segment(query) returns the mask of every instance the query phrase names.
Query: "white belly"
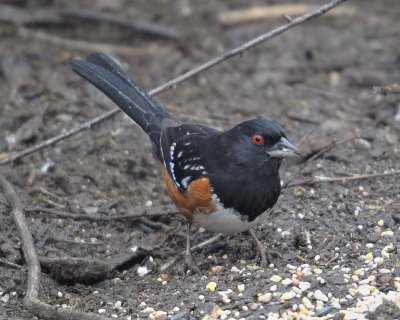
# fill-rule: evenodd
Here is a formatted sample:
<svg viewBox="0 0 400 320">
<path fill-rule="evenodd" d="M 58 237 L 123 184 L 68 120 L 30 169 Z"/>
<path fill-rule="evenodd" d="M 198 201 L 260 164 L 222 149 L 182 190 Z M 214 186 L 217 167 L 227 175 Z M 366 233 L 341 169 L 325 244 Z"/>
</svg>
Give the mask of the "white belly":
<svg viewBox="0 0 400 320">
<path fill-rule="evenodd" d="M 246 231 L 252 227 L 258 224 L 266 217 L 270 210 L 265 212 L 254 220 L 250 222 L 245 219 L 233 209 L 223 209 L 222 206 L 218 205 L 218 211 L 209 214 L 199 213 L 194 214 L 194 223 L 199 225 L 209 231 L 213 232 L 230 234 L 234 234 Z"/>
</svg>

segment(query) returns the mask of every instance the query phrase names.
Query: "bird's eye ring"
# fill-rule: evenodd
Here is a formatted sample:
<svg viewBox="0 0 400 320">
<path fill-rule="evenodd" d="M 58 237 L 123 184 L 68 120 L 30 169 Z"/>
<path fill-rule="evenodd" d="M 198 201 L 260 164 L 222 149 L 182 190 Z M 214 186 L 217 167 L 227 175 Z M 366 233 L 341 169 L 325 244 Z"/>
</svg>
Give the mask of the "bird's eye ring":
<svg viewBox="0 0 400 320">
<path fill-rule="evenodd" d="M 252 140 L 254 144 L 258 145 L 262 145 L 263 144 L 265 140 L 264 137 L 258 134 L 256 134 L 252 136 Z"/>
</svg>

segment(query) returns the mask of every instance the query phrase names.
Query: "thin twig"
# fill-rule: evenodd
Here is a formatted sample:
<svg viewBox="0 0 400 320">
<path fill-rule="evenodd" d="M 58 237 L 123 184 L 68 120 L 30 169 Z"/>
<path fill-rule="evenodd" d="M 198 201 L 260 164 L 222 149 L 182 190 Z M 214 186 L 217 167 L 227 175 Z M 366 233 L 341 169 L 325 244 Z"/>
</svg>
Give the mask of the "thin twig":
<svg viewBox="0 0 400 320">
<path fill-rule="evenodd" d="M 135 51 L 133 50 L 132 46 L 117 44 L 101 42 L 89 42 L 85 40 L 81 40 L 70 38 L 65 37 L 61 37 L 57 35 L 42 31 L 38 30 L 32 30 L 28 28 L 24 27 L 17 27 L 17 33 L 18 37 L 31 40 L 47 42 L 61 47 L 67 48 L 70 50 L 74 49 L 86 52 L 94 51 L 111 52 L 115 54 L 127 56 L 134 54 Z"/>
<path fill-rule="evenodd" d="M 299 16 L 314 9 L 316 6 L 305 4 L 295 4 L 292 3 L 288 4 L 280 4 L 274 5 L 256 6 L 248 8 L 238 9 L 224 12 L 218 15 L 218 21 L 224 26 L 235 26 L 241 24 L 252 23 L 268 19 L 281 18 L 282 16 L 289 22 L 293 20 L 292 16 Z M 326 15 L 327 16 L 354 16 L 358 13 L 358 10 L 354 7 L 347 6 L 347 7 L 339 9 Z"/>
<path fill-rule="evenodd" d="M 38 317 L 45 319 L 86 320 L 101 320 L 106 319 L 95 314 L 86 313 L 74 310 L 70 310 L 58 309 L 39 300 L 38 297 L 40 285 L 41 270 L 36 250 L 34 246 L 34 242 L 31 234 L 19 199 L 11 184 L 0 174 L 0 186 L 12 208 L 11 216 L 16 226 L 17 230 L 22 246 L 24 257 L 28 267 L 28 277 L 26 294 L 24 300 L 25 307 L 33 314 Z"/>
<path fill-rule="evenodd" d="M 216 242 L 221 238 L 222 234 L 218 234 L 210 238 L 203 242 L 192 247 L 191 248 L 191 252 L 201 249 L 211 244 Z M 159 271 L 162 272 L 166 270 L 176 263 L 176 262 L 181 256 L 185 254 L 186 251 L 182 251 L 182 252 L 178 254 L 173 258 L 159 268 Z"/>
<path fill-rule="evenodd" d="M 269 32 L 263 34 L 238 47 L 212 59 L 205 63 L 158 87 L 148 92 L 151 95 L 155 95 L 174 88 L 179 84 L 215 66 L 237 55 L 241 55 L 246 51 L 294 27 L 311 19 L 321 15 L 334 8 L 347 0 L 334 0 L 326 4 L 315 10 L 293 19 L 289 22 L 276 28 Z M 27 149 L 17 152 L 11 156 L 0 161 L 0 165 L 10 163 L 18 159 L 47 147 L 90 128 L 94 125 L 99 123 L 111 117 L 119 112 L 120 108 L 115 108 L 72 129 Z"/>
<path fill-rule="evenodd" d="M 174 40 L 177 40 L 179 36 L 177 31 L 169 27 L 152 22 L 137 21 L 137 19 L 125 18 L 121 18 L 113 14 L 101 12 L 95 10 L 85 9 L 80 8 L 78 9 L 66 9 L 61 11 L 60 14 L 68 19 L 72 17 L 73 18 L 78 18 L 84 21 L 90 20 L 102 23 L 106 23 L 120 27 L 125 30 L 129 30 L 138 33 L 148 34 L 152 36 L 161 37 Z"/>
<path fill-rule="evenodd" d="M 2 258 L 0 258 L 0 265 L 2 265 L 6 266 L 10 268 L 16 269 L 20 269 L 21 267 L 21 265 L 16 264 L 12 262 L 6 260 Z"/>
<path fill-rule="evenodd" d="M 25 207 L 24 209 L 27 214 L 32 213 L 46 213 L 46 217 L 66 219 L 71 219 L 81 221 L 93 221 L 97 222 L 102 221 L 123 220 L 128 219 L 139 219 L 143 217 L 159 216 L 166 215 L 170 215 L 177 214 L 176 208 L 173 206 L 161 206 L 159 207 L 136 207 L 132 209 L 132 213 L 128 214 L 116 215 L 95 215 L 77 214 L 56 209 L 52 208 L 38 207 Z"/>
<path fill-rule="evenodd" d="M 292 181 L 293 181 L 296 176 L 304 170 L 306 166 L 319 157 L 330 150 L 334 147 L 340 144 L 355 140 L 359 138 L 359 136 L 358 136 L 346 139 L 332 142 L 332 143 L 322 149 L 304 162 L 302 166 L 293 174 L 291 176 L 288 180 L 282 187 L 283 188 L 287 188 Z"/>
<path fill-rule="evenodd" d="M 400 84 L 396 83 L 395 84 L 384 86 L 376 86 L 372 87 L 372 95 L 383 95 L 396 94 L 400 94 Z"/>
<path fill-rule="evenodd" d="M 178 32 L 170 27 L 152 22 L 139 21 L 138 19 L 122 18 L 117 15 L 102 12 L 96 10 L 79 8 L 73 9 L 55 9 L 42 7 L 38 9 L 31 8 L 27 9 L 23 9 L 13 5 L 0 4 L 0 22 L 8 22 L 20 27 L 25 26 L 41 24 L 54 24 L 60 25 L 72 22 L 70 18 L 79 19 L 81 23 L 86 23 L 92 21 L 99 23 L 105 23 L 122 28 L 128 32 L 133 31 L 135 35 L 139 33 L 175 40 L 179 37 Z M 132 47 L 129 48 L 132 52 Z"/>
<path fill-rule="evenodd" d="M 296 146 L 298 146 L 302 144 L 303 142 L 307 140 L 309 136 L 313 133 L 314 129 L 312 127 L 300 140 L 296 142 Z"/>
<path fill-rule="evenodd" d="M 392 176 L 399 175 L 400 175 L 400 171 L 397 171 L 388 173 L 366 174 L 352 174 L 348 176 L 341 177 L 333 176 L 335 177 L 316 176 L 312 179 L 291 183 L 290 184 L 286 186 L 286 188 L 290 188 L 300 186 L 309 186 L 322 183 L 345 182 L 367 179 Z"/>
</svg>

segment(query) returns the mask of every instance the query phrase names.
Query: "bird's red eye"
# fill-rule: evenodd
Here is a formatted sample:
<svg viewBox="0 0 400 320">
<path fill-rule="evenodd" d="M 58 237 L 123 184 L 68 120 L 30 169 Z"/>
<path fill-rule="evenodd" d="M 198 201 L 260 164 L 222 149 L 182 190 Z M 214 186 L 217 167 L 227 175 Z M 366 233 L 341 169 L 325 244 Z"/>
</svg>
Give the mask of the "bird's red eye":
<svg viewBox="0 0 400 320">
<path fill-rule="evenodd" d="M 252 140 L 254 144 L 259 145 L 263 144 L 265 140 L 263 136 L 256 134 L 252 136 Z"/>
</svg>

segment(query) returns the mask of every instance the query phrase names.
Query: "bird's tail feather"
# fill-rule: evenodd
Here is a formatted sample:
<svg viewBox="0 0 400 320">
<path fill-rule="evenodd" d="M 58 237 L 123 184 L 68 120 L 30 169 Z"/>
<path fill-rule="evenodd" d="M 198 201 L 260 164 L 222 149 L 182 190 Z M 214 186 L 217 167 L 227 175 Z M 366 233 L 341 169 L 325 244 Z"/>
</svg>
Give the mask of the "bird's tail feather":
<svg viewBox="0 0 400 320">
<path fill-rule="evenodd" d="M 165 110 L 154 98 L 147 94 L 143 88 L 113 60 L 105 54 L 99 53 L 93 53 L 88 56 L 86 61 L 76 60 L 71 61 L 70 64 L 73 70 L 96 87 L 108 97 L 147 133 L 155 146 L 157 155 L 161 160 L 160 140 L 161 124 L 164 119 L 173 119 L 172 115 Z"/>
</svg>

